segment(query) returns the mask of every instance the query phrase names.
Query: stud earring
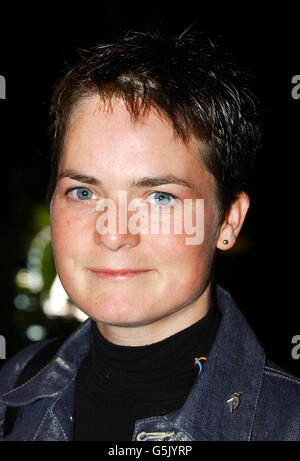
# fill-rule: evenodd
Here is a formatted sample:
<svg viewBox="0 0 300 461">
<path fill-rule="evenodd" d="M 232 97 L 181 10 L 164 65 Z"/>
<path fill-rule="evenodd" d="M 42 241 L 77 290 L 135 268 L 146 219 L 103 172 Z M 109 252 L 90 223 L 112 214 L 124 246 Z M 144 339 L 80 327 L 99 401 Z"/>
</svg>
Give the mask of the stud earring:
<svg viewBox="0 0 300 461">
<path fill-rule="evenodd" d="M 230 242 L 228 240 L 224 239 L 223 242 L 224 245 L 226 245 Z"/>
</svg>

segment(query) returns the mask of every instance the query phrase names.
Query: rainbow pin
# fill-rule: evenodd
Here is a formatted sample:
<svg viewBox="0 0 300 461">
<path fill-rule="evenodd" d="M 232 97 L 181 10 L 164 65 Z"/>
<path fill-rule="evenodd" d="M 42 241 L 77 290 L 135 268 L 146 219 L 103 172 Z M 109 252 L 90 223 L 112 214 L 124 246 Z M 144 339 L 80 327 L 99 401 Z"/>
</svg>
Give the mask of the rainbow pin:
<svg viewBox="0 0 300 461">
<path fill-rule="evenodd" d="M 194 365 L 198 365 L 199 367 L 198 376 L 199 376 L 202 370 L 202 362 L 201 364 L 200 360 L 206 360 L 206 357 L 203 356 L 198 358 L 196 356 L 195 359 Z"/>
</svg>

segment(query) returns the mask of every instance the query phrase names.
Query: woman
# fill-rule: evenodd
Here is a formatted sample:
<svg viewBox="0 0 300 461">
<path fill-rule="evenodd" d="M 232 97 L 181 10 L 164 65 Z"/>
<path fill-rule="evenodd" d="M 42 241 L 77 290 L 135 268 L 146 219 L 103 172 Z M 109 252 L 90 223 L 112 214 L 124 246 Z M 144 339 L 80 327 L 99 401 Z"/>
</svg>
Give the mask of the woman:
<svg viewBox="0 0 300 461">
<path fill-rule="evenodd" d="M 234 246 L 249 208 L 248 177 L 260 147 L 259 114 L 244 75 L 209 43 L 190 34 L 173 40 L 156 34 L 133 33 L 115 44 L 95 47 L 59 83 L 54 91 L 51 108 L 53 124 L 53 174 L 49 191 L 53 252 L 59 277 L 70 298 L 89 318 L 59 348 L 43 368 L 23 384 L 13 388 L 16 380 L 28 361 L 46 346 L 44 341 L 22 351 L 1 370 L 0 408 L 3 415 L 9 406 L 22 407 L 9 431 L 5 430 L 5 440 L 287 440 L 300 440 L 299 381 L 265 360 L 264 352 L 230 295 L 214 283 L 213 266 L 216 250 L 225 251 Z"/>
</svg>

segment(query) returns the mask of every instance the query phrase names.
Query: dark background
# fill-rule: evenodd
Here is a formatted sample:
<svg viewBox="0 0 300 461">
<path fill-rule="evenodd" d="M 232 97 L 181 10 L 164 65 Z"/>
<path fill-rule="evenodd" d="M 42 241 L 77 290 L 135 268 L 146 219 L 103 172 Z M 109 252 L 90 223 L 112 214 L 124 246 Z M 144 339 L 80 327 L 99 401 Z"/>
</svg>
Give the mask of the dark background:
<svg viewBox="0 0 300 461">
<path fill-rule="evenodd" d="M 100 42 L 110 42 L 129 30 L 159 29 L 178 35 L 197 20 L 193 28 L 205 31 L 212 40 L 218 39 L 239 64 L 254 75 L 253 87 L 261 102 L 264 120 L 263 152 L 258 163 L 252 206 L 236 249 L 218 257 L 216 270 L 218 281 L 232 293 L 271 359 L 300 377 L 300 361 L 292 358 L 292 337 L 300 334 L 300 318 L 298 296 L 299 226 L 298 222 L 299 130 L 300 101 L 291 97 L 292 77 L 300 73 L 298 14 L 295 2 L 286 2 L 275 10 L 271 2 L 206 1 L 171 3 L 170 2 L 89 2 L 47 3 L 40 9 L 28 4 L 22 7 L 14 3 L 2 11 L 0 37 L 0 74 L 5 76 L 7 88 L 6 100 L 0 100 L 0 144 L 2 181 L 1 268 L 0 278 L 2 298 L 0 308 L 0 334 L 6 337 L 7 359 L 31 341 L 26 335 L 27 327 L 34 324 L 44 326 L 46 339 L 71 332 L 79 323 L 72 318 L 48 318 L 40 308 L 41 293 L 30 293 L 16 285 L 15 278 L 20 269 L 26 267 L 30 242 L 36 234 L 48 221 L 44 200 L 50 169 L 49 165 L 48 108 L 51 92 L 56 80 L 66 68 L 66 62 L 72 64 L 76 59 L 76 47 L 86 48 Z M 31 300 L 30 308 L 21 310 L 14 305 L 15 295 L 26 292 Z M 53 278 L 53 262 L 48 253 L 49 271 L 45 270 L 46 289 Z"/>
</svg>

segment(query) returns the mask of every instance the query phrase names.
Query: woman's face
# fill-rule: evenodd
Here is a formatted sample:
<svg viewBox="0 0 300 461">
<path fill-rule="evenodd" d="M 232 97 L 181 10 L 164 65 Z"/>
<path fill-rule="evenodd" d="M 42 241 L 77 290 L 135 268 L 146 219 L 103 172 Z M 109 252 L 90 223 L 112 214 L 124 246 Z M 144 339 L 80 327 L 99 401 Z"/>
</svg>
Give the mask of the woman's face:
<svg viewBox="0 0 300 461">
<path fill-rule="evenodd" d="M 70 299 L 83 311 L 97 321 L 100 330 L 137 328 L 139 332 L 152 331 L 152 341 L 168 336 L 190 325 L 202 317 L 207 312 L 209 287 L 207 283 L 214 254 L 217 231 L 217 212 L 213 178 L 203 167 L 200 154 L 201 144 L 192 139 L 188 146 L 175 136 L 171 123 L 163 119 L 153 110 L 138 123 L 133 123 L 122 101 L 115 100 L 112 111 L 102 108 L 97 97 L 82 101 L 77 108 L 70 122 L 59 167 L 59 177 L 52 203 L 51 215 L 52 242 L 58 275 Z M 193 225 L 196 221 L 196 199 L 204 199 L 204 238 L 201 243 L 190 245 L 186 243 L 187 234 L 184 227 L 181 234 L 175 233 L 174 229 L 167 233 L 140 232 L 134 233 L 128 230 L 127 224 L 134 211 L 127 211 L 125 233 L 118 232 L 120 205 L 119 194 L 120 190 L 127 200 L 127 205 L 135 198 L 147 209 L 169 210 L 171 218 L 176 217 L 184 199 L 192 199 Z M 116 230 L 104 234 L 99 228 L 99 218 L 104 213 L 99 209 L 100 200 L 105 198 L 114 202 L 116 211 Z M 125 270 L 138 272 L 106 274 L 107 270 L 118 271 Z M 148 217 L 149 221 L 161 222 L 162 218 Z"/>
</svg>

